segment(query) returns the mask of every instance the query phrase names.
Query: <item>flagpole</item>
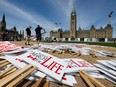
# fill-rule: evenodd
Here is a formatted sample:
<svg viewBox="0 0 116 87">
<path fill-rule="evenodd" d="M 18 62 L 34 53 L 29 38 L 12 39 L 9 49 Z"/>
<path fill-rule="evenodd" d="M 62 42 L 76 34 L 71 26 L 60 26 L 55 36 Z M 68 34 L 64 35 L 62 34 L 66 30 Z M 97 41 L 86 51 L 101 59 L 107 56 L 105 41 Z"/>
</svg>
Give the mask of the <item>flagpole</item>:
<svg viewBox="0 0 116 87">
<path fill-rule="evenodd" d="M 110 17 L 108 17 L 108 22 L 110 25 Z"/>
<path fill-rule="evenodd" d="M 111 11 L 108 16 L 108 21 L 110 25 L 110 19 L 113 13 L 113 11 Z"/>
</svg>

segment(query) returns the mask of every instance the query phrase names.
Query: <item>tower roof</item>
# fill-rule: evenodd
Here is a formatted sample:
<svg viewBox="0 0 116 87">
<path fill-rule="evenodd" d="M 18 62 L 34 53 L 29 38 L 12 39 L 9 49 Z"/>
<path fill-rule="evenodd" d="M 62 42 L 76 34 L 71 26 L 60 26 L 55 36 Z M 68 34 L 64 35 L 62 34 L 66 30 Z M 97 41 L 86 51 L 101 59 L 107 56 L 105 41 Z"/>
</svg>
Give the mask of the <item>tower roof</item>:
<svg viewBox="0 0 116 87">
<path fill-rule="evenodd" d="M 5 14 L 3 14 L 2 22 L 6 22 L 5 19 Z"/>
<path fill-rule="evenodd" d="M 75 0 L 73 0 L 73 2 L 72 13 L 75 13 L 76 12 L 75 5 Z"/>
</svg>

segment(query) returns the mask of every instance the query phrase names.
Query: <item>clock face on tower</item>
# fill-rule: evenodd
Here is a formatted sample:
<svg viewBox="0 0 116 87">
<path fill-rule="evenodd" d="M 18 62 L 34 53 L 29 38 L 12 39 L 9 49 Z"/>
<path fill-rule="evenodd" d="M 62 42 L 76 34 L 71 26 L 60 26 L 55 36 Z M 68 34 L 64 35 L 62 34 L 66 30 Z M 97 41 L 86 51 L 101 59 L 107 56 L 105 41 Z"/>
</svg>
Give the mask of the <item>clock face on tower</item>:
<svg viewBox="0 0 116 87">
<path fill-rule="evenodd" d="M 76 14 L 72 13 L 73 16 Z"/>
</svg>

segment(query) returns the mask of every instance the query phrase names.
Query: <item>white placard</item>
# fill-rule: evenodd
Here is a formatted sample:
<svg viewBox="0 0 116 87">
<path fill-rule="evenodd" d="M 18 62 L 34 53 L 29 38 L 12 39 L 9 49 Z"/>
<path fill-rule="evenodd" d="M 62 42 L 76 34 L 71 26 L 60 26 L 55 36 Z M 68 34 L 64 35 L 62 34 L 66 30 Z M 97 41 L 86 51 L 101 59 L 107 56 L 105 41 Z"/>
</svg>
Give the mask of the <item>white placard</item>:
<svg viewBox="0 0 116 87">
<path fill-rule="evenodd" d="M 116 62 L 113 62 L 113 60 L 111 61 L 109 60 L 105 61 L 116 67 Z"/>
<path fill-rule="evenodd" d="M 107 72 L 115 76 L 116 76 L 116 71 L 113 70 L 103 65 L 99 64 L 94 64 L 94 65 Z"/>
<path fill-rule="evenodd" d="M 19 45 L 18 47 L 18 45 L 7 42 L 0 42 L 0 52 L 11 51 L 9 50 L 14 50 L 20 47 Z"/>
<path fill-rule="evenodd" d="M 18 58 L 18 56 L 5 56 L 4 59 L 8 60 L 10 62 L 18 68 L 23 68 L 28 64 L 23 60 Z M 42 77 L 42 78 L 46 76 L 45 74 L 37 70 L 33 72 L 32 75 Z"/>
<path fill-rule="evenodd" d="M 106 76 L 108 80 L 109 80 L 115 83 L 116 85 L 116 77 L 103 70 L 101 69 L 98 70 L 106 75 L 103 76 Z"/>
<path fill-rule="evenodd" d="M 18 48 L 18 49 L 10 51 L 4 52 L 3 52 L 5 55 L 10 54 L 19 53 L 20 52 L 24 52 L 29 50 L 29 48 Z"/>
<path fill-rule="evenodd" d="M 32 50 L 28 52 L 19 56 L 20 59 L 22 59 L 31 64 L 38 67 L 38 69 L 54 78 L 55 79 L 59 81 L 61 81 L 63 75 L 65 71 L 68 64 L 62 60 L 56 57 L 46 53 L 42 52 L 38 50 Z"/>
<path fill-rule="evenodd" d="M 69 64 L 68 65 L 68 66 L 65 72 L 65 73 L 78 72 L 80 70 L 93 71 L 97 70 L 97 68 L 93 65 L 82 59 L 62 59 Z"/>
<path fill-rule="evenodd" d="M 104 75 L 103 75 L 98 72 L 89 72 L 88 74 L 93 77 L 96 78 L 103 78 L 101 79 L 105 78 Z"/>
<path fill-rule="evenodd" d="M 98 60 L 96 61 L 112 69 L 116 70 L 116 67 L 112 65 L 107 62 L 105 61 L 107 60 Z"/>
<path fill-rule="evenodd" d="M 24 79 L 27 79 L 33 81 L 37 81 L 39 78 L 38 77 L 28 76 Z"/>
<path fill-rule="evenodd" d="M 71 86 L 73 86 L 73 84 L 77 84 L 77 82 L 74 77 L 75 76 L 69 75 L 64 75 L 61 81 L 54 80 L 53 78 L 47 77 L 48 80 L 51 81 L 59 83 L 61 83 Z"/>
</svg>

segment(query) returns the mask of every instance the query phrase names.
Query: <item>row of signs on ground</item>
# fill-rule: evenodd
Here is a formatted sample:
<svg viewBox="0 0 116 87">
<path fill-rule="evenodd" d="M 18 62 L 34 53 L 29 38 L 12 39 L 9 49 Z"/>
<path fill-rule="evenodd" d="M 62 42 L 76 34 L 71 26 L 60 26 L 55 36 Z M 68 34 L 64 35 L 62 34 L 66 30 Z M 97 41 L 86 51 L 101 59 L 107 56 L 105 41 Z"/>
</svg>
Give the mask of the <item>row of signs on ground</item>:
<svg viewBox="0 0 116 87">
<path fill-rule="evenodd" d="M 60 52 L 64 49 L 68 49 L 72 52 L 78 53 L 79 51 L 81 54 L 88 55 L 95 53 L 97 56 L 110 56 L 111 57 L 116 56 L 116 54 L 114 53 L 103 50 L 96 50 L 89 48 L 91 47 L 86 47 L 85 43 L 84 45 L 82 44 L 55 44 L 51 43 L 53 44 L 44 44 L 36 45 L 36 46 L 39 50 L 43 50 L 44 49 L 45 50 L 46 49 L 60 51 Z M 0 52 L 5 52 L 5 54 L 12 53 L 10 52 L 6 52 L 4 51 L 15 50 L 14 52 L 16 52 L 15 48 L 16 49 L 19 49 L 21 47 L 19 46 L 18 45 L 7 42 L 0 42 Z"/>
<path fill-rule="evenodd" d="M 103 66 L 102 66 L 103 67 L 99 69 L 97 68 L 93 65 L 82 59 L 72 59 L 74 58 L 68 59 L 70 58 L 66 59 L 60 59 L 54 56 L 47 53 L 45 53 L 36 49 L 37 50 L 31 49 L 23 48 L 22 50 L 18 48 L 16 49 L 18 50 L 14 49 L 14 51 L 10 51 L 11 53 L 15 53 L 13 52 L 15 51 L 19 52 L 18 53 L 22 51 L 21 55 L 18 55 L 17 57 L 17 52 L 14 56 L 13 54 L 11 55 L 6 55 L 3 57 L 1 57 L 7 60 L 19 68 L 22 68 L 28 64 L 31 64 L 38 67 L 38 70 L 34 71 L 32 76 L 28 77 L 29 79 L 34 78 L 33 75 L 36 76 L 41 77 L 45 77 L 46 75 L 48 80 L 49 79 L 51 81 L 60 82 L 68 85 L 73 86 L 73 84 L 77 83 L 75 79 L 72 75 L 74 75 L 75 72 L 77 74 L 78 71 L 84 69 L 82 70 L 86 70 L 88 73 L 92 73 L 90 74 L 94 76 L 92 77 L 99 77 L 103 78 L 103 77 L 98 71 L 98 70 L 103 73 L 104 72 L 105 72 L 104 75 L 106 76 L 111 76 L 111 79 L 110 79 L 113 83 L 116 79 L 115 72 L 115 68 L 116 62 L 111 63 L 113 62 L 111 61 L 107 63 L 109 64 L 108 67 L 104 67 L 108 64 L 100 63 L 105 65 Z M 111 67 L 114 66 L 113 68 L 109 68 L 112 70 L 109 72 L 104 70 L 111 66 Z M 96 64 L 97 67 L 101 67 L 101 66 L 101 65 Z M 108 77 L 106 78 L 109 79 Z M 107 73 L 109 74 L 106 74 Z"/>
</svg>

